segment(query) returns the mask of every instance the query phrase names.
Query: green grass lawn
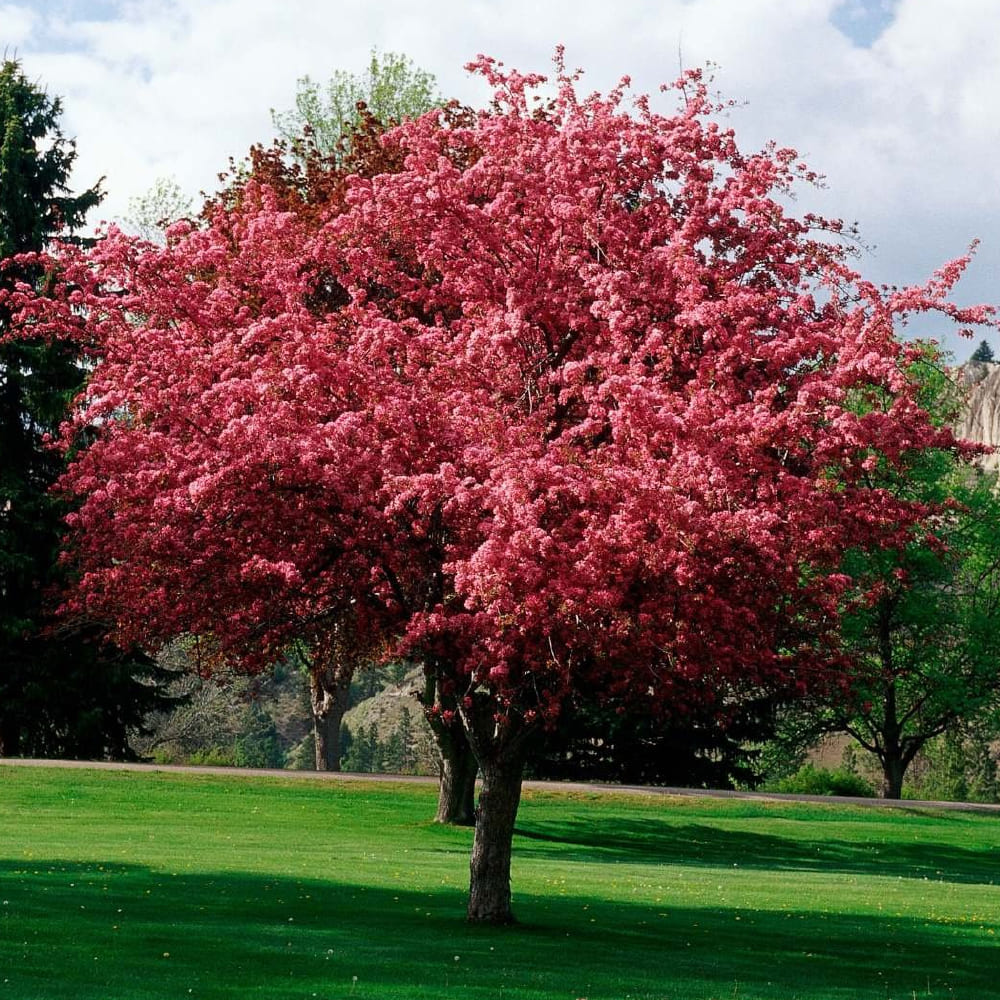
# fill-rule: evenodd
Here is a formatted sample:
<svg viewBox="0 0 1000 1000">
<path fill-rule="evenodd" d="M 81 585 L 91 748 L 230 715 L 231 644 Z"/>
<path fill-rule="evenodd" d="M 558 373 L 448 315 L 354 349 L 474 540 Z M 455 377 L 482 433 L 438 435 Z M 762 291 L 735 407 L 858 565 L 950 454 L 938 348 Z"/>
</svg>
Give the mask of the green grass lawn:
<svg viewBox="0 0 1000 1000">
<path fill-rule="evenodd" d="M 748 801 L 527 793 L 519 817 L 513 885 L 518 928 L 472 928 L 463 921 L 471 831 L 433 826 L 434 791 L 431 787 L 0 767 L 0 1000 L 180 1000 L 184 998 L 448 998 L 480 1000 L 637 1000 L 790 998 L 872 1000 L 948 997 L 983 1000 L 1000 997 L 1000 816 Z"/>
</svg>

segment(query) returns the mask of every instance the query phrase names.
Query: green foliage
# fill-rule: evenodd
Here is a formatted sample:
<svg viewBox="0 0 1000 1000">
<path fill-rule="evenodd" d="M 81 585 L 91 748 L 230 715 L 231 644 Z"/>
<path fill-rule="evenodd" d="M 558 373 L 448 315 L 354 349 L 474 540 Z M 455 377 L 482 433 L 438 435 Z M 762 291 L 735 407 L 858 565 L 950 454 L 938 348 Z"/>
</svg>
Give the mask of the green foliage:
<svg viewBox="0 0 1000 1000">
<path fill-rule="evenodd" d="M 314 771 L 316 767 L 316 757 L 315 736 L 313 732 L 309 732 L 302 740 L 295 744 L 286 752 L 285 763 L 285 768 L 291 770 L 305 770 Z M 342 739 L 344 730 L 342 726 Z"/>
<path fill-rule="evenodd" d="M 61 99 L 49 97 L 44 89 L 28 80 L 17 61 L 6 59 L 0 66 L 0 258 L 40 249 L 54 236 L 69 237 L 83 225 L 86 213 L 102 199 L 100 183 L 79 195 L 69 194 L 68 181 L 76 156 L 75 141 L 64 138 L 59 123 L 62 112 Z"/>
<path fill-rule="evenodd" d="M 378 727 L 374 722 L 367 726 L 361 724 L 355 733 L 346 723 L 341 729 L 342 769 L 348 772 L 409 774 L 416 771 L 417 761 L 412 717 L 408 708 L 402 707 L 398 724 L 388 732 L 384 739 L 380 738 Z"/>
<path fill-rule="evenodd" d="M 805 763 L 793 774 L 768 784 L 766 790 L 789 794 L 819 795 L 857 797 L 872 797 L 875 793 L 873 787 L 865 779 L 844 767 L 831 770 L 817 767 L 810 763 Z"/>
<path fill-rule="evenodd" d="M 401 710 L 399 725 L 394 735 L 398 737 L 399 747 L 398 766 L 395 773 L 411 773 L 415 770 L 417 762 L 416 757 L 415 735 L 410 710 L 404 706 Z"/>
<path fill-rule="evenodd" d="M 252 701 L 247 707 L 242 716 L 240 728 L 235 740 L 233 754 L 233 761 L 236 767 L 257 768 L 283 768 L 285 764 L 285 756 L 274 719 L 256 701 Z"/>
<path fill-rule="evenodd" d="M 694 708 L 666 720 L 644 710 L 645 705 L 612 699 L 578 698 L 573 713 L 565 712 L 558 728 L 550 733 L 540 751 L 528 763 L 529 776 L 562 780 L 589 780 L 637 785 L 715 788 L 754 787 L 756 779 L 760 743 L 775 732 L 775 707 L 771 698 L 747 696 L 734 710 L 724 726 L 716 713 L 717 706 Z"/>
<path fill-rule="evenodd" d="M 353 707 L 362 702 L 376 695 L 390 683 L 389 672 L 385 666 L 373 664 L 361 670 L 357 671 L 352 679 L 348 701 L 349 707 Z"/>
<path fill-rule="evenodd" d="M 138 652 L 124 652 L 107 645 L 100 630 L 90 623 L 63 624 L 54 630 L 50 612 L 63 578 L 57 560 L 66 509 L 49 491 L 63 469 L 62 456 L 44 445 L 44 437 L 55 432 L 86 376 L 78 351 L 71 343 L 45 343 L 12 337 L 0 345 L 0 753 L 93 758 L 130 756 L 129 733 L 151 712 L 171 704 L 162 691 L 170 676 Z M 101 201 L 100 183 L 76 196 L 67 187 L 77 150 L 60 130 L 61 102 L 27 79 L 16 60 L 0 63 L 0 258 L 43 249 L 54 238 L 73 241 L 89 210 Z M 36 269 L 8 262 L 0 273 L 0 288 L 18 281 L 37 284 L 45 279 Z M 11 333 L 9 312 L 0 304 L 0 338 Z"/>
<path fill-rule="evenodd" d="M 972 354 L 969 361 L 981 363 L 993 363 L 995 359 L 993 350 L 987 341 L 983 339 Z"/>
<path fill-rule="evenodd" d="M 231 748 L 217 747 L 194 751 L 189 757 L 187 763 L 194 766 L 237 766 L 235 750 Z"/>
<path fill-rule="evenodd" d="M 434 76 L 414 66 L 409 57 L 393 52 L 379 53 L 373 48 L 366 71 L 362 75 L 337 70 L 324 86 L 306 76 L 298 79 L 294 110 L 283 112 L 272 111 L 272 121 L 279 136 L 287 141 L 294 151 L 306 139 L 321 155 L 335 157 L 339 154 L 344 137 L 359 126 L 362 118 L 359 103 L 377 120 L 386 126 L 418 116 L 444 103 L 436 93 Z"/>
<path fill-rule="evenodd" d="M 2 768 L 0 807 L 0 982 L 8 1000 L 156 1000 L 192 996 L 227 998 L 251 993 L 262 1000 L 317 996 L 373 1000 L 499 1000 L 589 998 L 819 1000 L 949 997 L 983 1000 L 996 994 L 996 942 L 1000 932 L 996 859 L 1000 846 L 997 815 L 839 805 L 526 791 L 518 824 L 519 851 L 512 884 L 522 925 L 500 931 L 469 926 L 464 919 L 470 831 L 431 824 L 436 789 L 422 785 Z"/>
<path fill-rule="evenodd" d="M 186 194 L 174 178 L 161 177 L 156 180 L 151 188 L 143 194 L 129 199 L 127 215 L 122 220 L 126 228 L 133 231 L 143 238 L 158 243 L 165 242 L 165 230 L 170 224 L 192 215 L 194 211 L 192 199 Z"/>
<path fill-rule="evenodd" d="M 913 770 L 904 790 L 905 797 L 925 800 L 994 803 L 1000 802 L 1000 780 L 997 751 L 989 733 L 968 726 L 952 730 L 927 742 L 915 762 Z"/>
<path fill-rule="evenodd" d="M 232 765 L 235 744 L 245 731 L 249 704 L 254 703 L 275 724 L 280 751 L 286 755 L 286 766 L 298 769 L 314 769 L 315 762 L 306 676 L 289 665 L 279 663 L 267 676 L 250 678 L 222 671 L 207 679 L 197 674 L 187 643 L 180 639 L 161 652 L 159 660 L 175 674 L 171 691 L 180 698 L 178 704 L 150 719 L 148 734 L 133 736 L 132 743 L 139 757 L 165 763 L 201 763 L 221 749 Z"/>
<path fill-rule="evenodd" d="M 898 797 L 904 773 L 926 742 L 965 723 L 971 724 L 995 711 L 1000 685 L 1000 505 L 994 481 L 947 447 L 911 453 L 898 468 L 883 462 L 872 474 L 873 483 L 901 497 L 935 506 L 946 505 L 945 512 L 926 519 L 904 546 L 845 554 L 844 568 L 866 596 L 844 617 L 843 642 L 855 662 L 853 697 L 835 707 L 827 721 L 850 734 L 881 762 L 885 776 L 885 794 Z M 953 422 L 961 402 L 960 394 L 932 348 L 910 370 L 921 389 L 921 402 L 942 426 Z"/>
<path fill-rule="evenodd" d="M 373 722 L 369 727 L 361 725 L 355 733 L 345 725 L 342 730 L 347 734 L 346 740 L 342 740 L 342 754 L 341 763 L 342 769 L 349 772 L 372 773 L 380 770 L 380 766 L 383 756 L 382 746 L 379 741 L 377 728 Z"/>
</svg>

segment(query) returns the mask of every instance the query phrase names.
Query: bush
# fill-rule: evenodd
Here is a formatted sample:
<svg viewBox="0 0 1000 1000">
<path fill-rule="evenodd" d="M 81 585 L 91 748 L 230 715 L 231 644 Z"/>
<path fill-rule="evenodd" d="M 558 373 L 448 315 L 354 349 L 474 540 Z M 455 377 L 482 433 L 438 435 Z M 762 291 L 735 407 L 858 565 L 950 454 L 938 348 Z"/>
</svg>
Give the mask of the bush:
<svg viewBox="0 0 1000 1000">
<path fill-rule="evenodd" d="M 793 774 L 766 786 L 766 790 L 790 794 L 798 794 L 861 797 L 875 797 L 875 791 L 869 782 L 860 776 L 844 768 L 833 770 L 818 768 L 808 762 Z"/>
<path fill-rule="evenodd" d="M 194 766 L 219 766 L 232 767 L 235 763 L 233 751 L 219 747 L 213 747 L 194 751 L 188 756 L 187 763 Z"/>
</svg>

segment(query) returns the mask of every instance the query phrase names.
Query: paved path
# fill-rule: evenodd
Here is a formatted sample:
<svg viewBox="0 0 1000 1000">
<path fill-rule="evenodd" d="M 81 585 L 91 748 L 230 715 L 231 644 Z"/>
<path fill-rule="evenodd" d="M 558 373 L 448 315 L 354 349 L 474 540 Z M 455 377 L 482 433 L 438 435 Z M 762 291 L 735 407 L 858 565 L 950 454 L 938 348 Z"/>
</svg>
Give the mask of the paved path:
<svg viewBox="0 0 1000 1000">
<path fill-rule="evenodd" d="M 994 813 L 1000 817 L 1000 804 L 991 804 L 912 800 L 890 800 L 854 797 L 839 797 L 649 786 L 614 785 L 579 782 L 562 782 L 529 780 L 524 782 L 524 789 L 557 793 L 565 791 L 604 794 L 629 794 L 645 796 L 709 797 L 753 800 L 796 801 L 832 804 L 846 804 L 877 808 L 929 809 Z M 288 770 L 244 769 L 228 767 L 204 767 L 114 762 L 102 762 L 0 758 L 0 766 L 35 767 L 173 773 L 211 774 L 233 777 L 261 777 L 294 780 L 436 784 L 437 778 L 408 775 Z"/>
</svg>

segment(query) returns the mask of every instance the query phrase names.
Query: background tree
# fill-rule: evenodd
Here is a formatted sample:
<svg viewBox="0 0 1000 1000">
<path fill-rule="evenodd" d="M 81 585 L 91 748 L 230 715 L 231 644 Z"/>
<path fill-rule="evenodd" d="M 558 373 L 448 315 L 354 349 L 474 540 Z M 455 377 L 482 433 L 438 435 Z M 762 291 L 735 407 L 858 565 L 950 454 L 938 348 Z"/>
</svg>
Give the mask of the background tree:
<svg viewBox="0 0 1000 1000">
<path fill-rule="evenodd" d="M 251 701 L 244 711 L 240 720 L 239 732 L 235 739 L 233 756 L 235 767 L 278 769 L 285 767 L 285 755 L 281 748 L 277 728 L 273 718 L 265 712 L 257 701 Z"/>
<path fill-rule="evenodd" d="M 0 300 L 0 754 L 99 757 L 128 755 L 127 730 L 162 703 L 160 686 L 166 675 L 144 656 L 127 656 L 103 643 L 100 627 L 88 621 L 56 629 L 46 604 L 56 599 L 63 577 L 56 565 L 66 506 L 48 493 L 63 469 L 63 458 L 44 444 L 46 435 L 56 435 L 69 403 L 85 382 L 79 347 L 71 342 L 27 341 L 11 335 L 9 307 Z M 59 126 L 62 104 L 27 79 L 16 61 L 6 59 L 0 66 L 0 261 L 0 294 L 20 282 L 42 288 L 46 279 L 40 267 L 16 259 L 18 255 L 41 250 L 53 239 L 72 240 L 101 196 L 100 183 L 76 196 L 69 191 L 68 180 L 76 154 L 74 142 L 64 137 Z"/>
<path fill-rule="evenodd" d="M 853 736 L 863 748 L 877 757 L 883 772 L 882 796 L 899 799 L 908 766 L 931 739 L 966 725 L 974 725 L 1000 703 L 1000 508 L 994 476 L 983 475 L 967 457 L 953 449 L 929 449 L 910 454 L 899 468 L 880 467 L 872 471 L 873 481 L 899 495 L 925 505 L 934 513 L 918 526 L 905 546 L 849 553 L 845 568 L 871 595 L 844 618 L 845 647 L 855 659 L 856 669 L 851 700 L 835 717 L 837 725 Z M 924 404 L 939 423 L 953 423 L 962 400 L 931 347 L 914 366 L 914 377 L 920 382 Z"/>
<path fill-rule="evenodd" d="M 361 670 L 378 660 L 381 637 L 378 631 L 365 632 L 350 607 L 341 614 L 324 621 L 320 627 L 307 630 L 305 626 L 292 647 L 292 656 L 308 677 L 315 753 L 315 768 L 319 771 L 340 771 L 342 754 L 341 737 L 344 715 L 348 708 L 353 678 Z"/>
<path fill-rule="evenodd" d="M 907 774 L 908 791 L 914 798 L 937 801 L 943 800 L 994 803 L 1000 802 L 1000 749 L 997 745 L 998 718 L 988 716 L 975 718 L 969 723 L 962 720 L 943 734 L 924 745 Z"/>
<path fill-rule="evenodd" d="M 991 363 L 995 360 L 993 350 L 987 341 L 983 339 L 971 356 L 969 361 L 981 363 Z"/>
<path fill-rule="evenodd" d="M 165 241 L 165 230 L 171 224 L 181 219 L 191 217 L 195 214 L 193 201 L 183 190 L 174 177 L 161 177 L 156 180 L 151 188 L 143 194 L 129 199 L 127 213 L 122 220 L 125 228 L 150 241 L 161 243 Z"/>
<path fill-rule="evenodd" d="M 441 694 L 441 719 L 460 724 L 483 774 L 470 867 L 469 919 L 509 922 L 511 847 L 525 761 L 578 689 L 654 714 L 712 710 L 722 726 L 730 703 L 748 692 L 800 693 L 835 682 L 841 666 L 839 608 L 852 583 L 842 564 L 846 548 L 900 548 L 928 506 L 871 480 L 873 467 L 898 468 L 914 450 L 951 447 L 952 433 L 930 420 L 907 369 L 916 354 L 893 337 L 897 317 L 934 309 L 965 323 L 990 320 L 984 309 L 958 309 L 947 298 L 964 262 L 949 264 L 927 287 L 881 292 L 847 267 L 833 221 L 788 216 L 781 204 L 790 189 L 811 176 L 790 150 L 740 151 L 694 72 L 678 83 L 678 112 L 659 116 L 643 99 L 625 108 L 623 90 L 581 98 L 560 65 L 554 102 L 539 108 L 535 76 L 506 72 L 484 58 L 476 66 L 497 90 L 492 107 L 450 127 L 431 115 L 402 124 L 380 140 L 400 170 L 343 177 L 343 204 L 321 225 L 287 209 L 276 192 L 253 182 L 198 229 L 178 228 L 159 250 L 114 233 L 88 255 L 64 251 L 50 299 L 19 295 L 19 322 L 33 333 L 93 343 L 99 360 L 68 441 L 81 444 L 62 486 L 79 501 L 71 552 L 80 573 L 74 606 L 114 617 L 120 637 L 210 633 L 219 652 L 252 664 L 273 662 L 302 625 L 353 609 L 360 633 L 383 635 L 394 654 L 422 661 Z M 866 394 L 881 401 L 878 410 L 855 405 Z"/>
<path fill-rule="evenodd" d="M 643 713 L 640 706 L 604 696 L 581 701 L 579 690 L 561 715 L 558 726 L 546 735 L 541 749 L 527 762 L 530 777 L 563 780 L 588 780 L 629 784 L 713 788 L 754 787 L 759 781 L 756 764 L 760 746 L 774 734 L 778 708 L 774 696 L 756 696 L 746 691 L 726 706 L 726 718 L 722 724 L 717 715 L 720 706 L 700 709 L 694 707 L 681 717 L 664 717 L 662 713 Z"/>
<path fill-rule="evenodd" d="M 282 112 L 272 111 L 272 121 L 277 132 L 299 156 L 304 156 L 310 144 L 323 157 L 337 159 L 343 155 L 343 139 L 361 126 L 365 111 L 386 128 L 443 105 L 445 101 L 437 94 L 434 75 L 416 67 L 407 56 L 392 52 L 380 53 L 373 48 L 365 73 L 358 74 L 337 70 L 323 86 L 307 76 L 298 79 L 294 110 Z"/>
</svg>

